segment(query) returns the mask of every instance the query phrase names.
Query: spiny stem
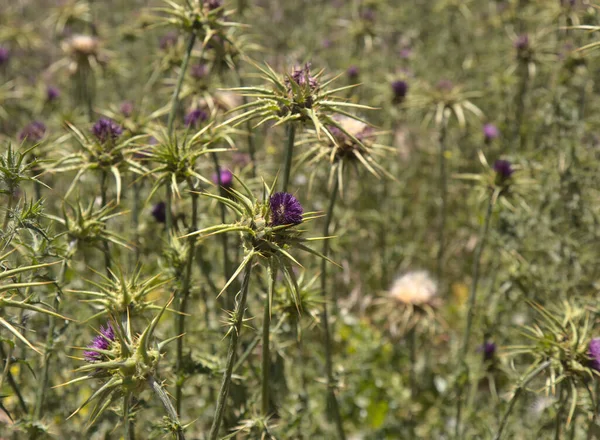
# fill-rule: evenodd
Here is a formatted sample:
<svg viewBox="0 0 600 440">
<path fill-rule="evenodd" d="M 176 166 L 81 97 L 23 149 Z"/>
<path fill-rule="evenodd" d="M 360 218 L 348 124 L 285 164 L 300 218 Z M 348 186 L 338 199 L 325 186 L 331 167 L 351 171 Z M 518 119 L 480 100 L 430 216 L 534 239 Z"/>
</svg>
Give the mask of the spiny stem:
<svg viewBox="0 0 600 440">
<path fill-rule="evenodd" d="M 167 393 L 159 383 L 155 380 L 153 376 L 149 376 L 148 381 L 150 386 L 163 405 L 167 415 L 176 426 L 177 428 L 175 433 L 177 440 L 186 440 L 176 411 L 171 402 L 169 397 Z"/>
<path fill-rule="evenodd" d="M 196 34 L 193 30 L 190 34 L 187 49 L 183 60 L 180 69 L 179 75 L 174 92 L 172 96 L 170 108 L 170 112 L 168 118 L 168 124 L 167 128 L 169 136 L 173 133 L 173 129 L 175 116 L 177 112 L 178 106 L 179 96 L 183 83 L 186 71 L 190 60 L 191 54 L 196 38 Z"/>
<path fill-rule="evenodd" d="M 209 439 L 214 440 L 218 438 L 219 429 L 221 424 L 225 409 L 235 358 L 245 310 L 247 297 L 252 269 L 252 258 L 246 265 L 244 273 L 244 277 L 239 296 L 239 300 L 237 301 L 234 313 L 236 319 L 233 327 L 231 333 L 225 372 L 224 373 L 222 382 L 218 397 L 216 410 L 210 432 Z"/>
<path fill-rule="evenodd" d="M 270 407 L 269 385 L 270 377 L 270 333 L 271 311 L 271 301 L 273 296 L 276 279 L 274 270 L 269 263 L 267 268 L 268 280 L 268 292 L 265 298 L 264 306 L 263 321 L 262 348 L 262 415 L 265 417 L 269 415 Z"/>
<path fill-rule="evenodd" d="M 328 407 L 332 411 L 339 440 L 345 440 L 345 434 L 335 391 L 336 386 L 333 377 L 331 337 L 328 318 L 327 295 L 327 260 L 321 259 L 321 291 L 324 298 L 323 305 L 323 322 L 324 340 L 326 364 L 327 394 Z M 336 174 L 330 196 L 330 201 L 324 224 L 323 236 L 328 237 L 330 233 L 330 227 L 333 216 L 334 207 L 336 202 L 339 186 L 339 182 Z M 329 253 L 329 240 L 323 240 L 323 249 L 322 253 L 326 258 Z"/>
<path fill-rule="evenodd" d="M 528 384 L 551 364 L 551 361 L 548 360 L 541 364 L 534 370 L 530 373 L 528 377 L 524 379 L 515 392 L 509 403 L 509 406 L 504 414 L 498 430 L 493 440 L 500 440 L 500 439 L 505 428 L 509 417 L 519 397 L 525 388 Z"/>
<path fill-rule="evenodd" d="M 188 246 L 189 246 L 186 264 L 185 274 L 181 291 L 177 319 L 177 334 L 182 335 L 185 331 L 185 316 L 189 294 L 192 274 L 193 263 L 195 252 L 195 236 L 188 237 Z M 179 377 L 176 382 L 176 403 L 177 413 L 181 415 L 182 393 L 182 388 L 184 380 L 183 373 L 183 349 L 184 337 L 177 338 L 177 349 L 176 370 Z M 198 203 L 198 194 L 191 191 L 192 215 L 189 232 L 197 231 Z M 188 181 L 189 188 L 194 191 L 194 185 Z"/>
<path fill-rule="evenodd" d="M 459 359 L 464 361 L 468 352 L 472 324 L 475 311 L 477 290 L 479 280 L 481 257 L 486 241 L 495 200 L 496 193 L 490 195 L 483 225 L 480 233 L 479 240 L 473 261 L 472 276 L 472 281 L 468 303 L 467 320 L 462 344 L 459 356 Z M 458 391 L 457 398 L 457 414 L 455 431 L 457 438 L 460 436 L 462 405 L 462 396 L 465 385 L 461 384 Z"/>
<path fill-rule="evenodd" d="M 287 139 L 287 143 L 285 153 L 285 157 L 284 170 L 282 182 L 282 191 L 287 193 L 290 176 L 292 164 L 293 153 L 295 137 L 295 131 L 296 129 L 294 123 L 289 123 L 287 127 L 288 135 Z"/>
</svg>

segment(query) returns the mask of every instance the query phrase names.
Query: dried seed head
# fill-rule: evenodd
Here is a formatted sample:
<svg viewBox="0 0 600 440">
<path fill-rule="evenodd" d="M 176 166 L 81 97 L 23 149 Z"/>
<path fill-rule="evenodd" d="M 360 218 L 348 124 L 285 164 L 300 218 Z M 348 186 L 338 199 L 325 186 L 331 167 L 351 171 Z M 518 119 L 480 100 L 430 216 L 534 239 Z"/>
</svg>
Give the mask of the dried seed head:
<svg viewBox="0 0 600 440">
<path fill-rule="evenodd" d="M 83 56 L 87 56 L 94 55 L 97 53 L 99 42 L 97 38 L 93 36 L 85 35 L 74 35 L 69 42 L 69 47 L 71 51 L 75 54 Z"/>
<path fill-rule="evenodd" d="M 389 291 L 390 297 L 399 302 L 406 304 L 417 305 L 432 304 L 438 293 L 438 288 L 436 283 L 429 275 L 427 271 L 412 271 L 396 279 Z"/>
</svg>

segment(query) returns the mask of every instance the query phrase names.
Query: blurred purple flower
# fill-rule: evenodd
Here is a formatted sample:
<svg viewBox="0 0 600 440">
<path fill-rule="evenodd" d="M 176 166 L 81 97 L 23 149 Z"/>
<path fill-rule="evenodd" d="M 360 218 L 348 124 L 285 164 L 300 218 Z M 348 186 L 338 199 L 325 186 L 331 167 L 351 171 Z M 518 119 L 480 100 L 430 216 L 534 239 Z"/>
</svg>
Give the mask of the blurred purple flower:
<svg viewBox="0 0 600 440">
<path fill-rule="evenodd" d="M 452 81 L 445 79 L 439 81 L 437 85 L 437 89 L 443 92 L 451 92 L 454 87 L 454 85 Z"/>
<path fill-rule="evenodd" d="M 517 38 L 514 43 L 514 47 L 519 51 L 524 51 L 528 49 L 529 47 L 529 38 L 527 34 L 522 34 L 517 37 Z"/>
<path fill-rule="evenodd" d="M 359 70 L 357 66 L 352 65 L 347 69 L 347 73 L 346 71 L 348 77 L 353 80 L 357 79 L 359 75 Z"/>
<path fill-rule="evenodd" d="M 123 101 L 120 106 L 120 111 L 123 116 L 127 117 L 131 116 L 132 113 L 134 108 L 133 103 L 130 101 Z"/>
<path fill-rule="evenodd" d="M 500 133 L 498 129 L 494 124 L 488 123 L 483 126 L 483 133 L 486 141 L 488 142 L 499 137 Z"/>
<path fill-rule="evenodd" d="M 115 341 L 115 337 L 114 330 L 109 322 L 106 327 L 100 326 L 100 334 L 96 336 L 88 346 L 88 348 L 100 350 L 108 350 L 113 342 Z M 83 355 L 85 360 L 90 363 L 97 362 L 102 360 L 104 356 L 103 354 L 92 350 L 93 351 L 84 351 Z"/>
<path fill-rule="evenodd" d="M 23 128 L 19 135 L 20 141 L 27 140 L 31 142 L 38 142 L 42 139 L 46 132 L 46 128 L 45 124 L 39 121 L 33 121 Z"/>
<path fill-rule="evenodd" d="M 393 99 L 394 102 L 398 103 L 402 102 L 405 98 L 407 94 L 408 90 L 408 85 L 406 81 L 400 80 L 396 80 L 391 83 L 391 88 L 394 96 Z"/>
<path fill-rule="evenodd" d="M 290 76 L 296 84 L 302 87 L 309 85 L 310 89 L 314 90 L 314 89 L 318 88 L 318 83 L 317 79 L 310 74 L 310 70 L 311 64 L 307 62 L 303 67 L 299 68 L 295 68 Z M 289 83 L 289 79 L 287 77 L 285 81 Z"/>
<path fill-rule="evenodd" d="M 493 359 L 495 355 L 496 351 L 496 347 L 497 348 L 495 343 L 490 341 L 486 341 L 480 348 L 480 350 L 483 354 L 484 361 L 489 361 Z"/>
<path fill-rule="evenodd" d="M 60 90 L 57 88 L 53 86 L 48 86 L 46 92 L 47 101 L 51 102 L 57 100 L 60 96 Z"/>
<path fill-rule="evenodd" d="M 495 161 L 493 168 L 499 178 L 503 181 L 508 179 L 513 175 L 514 171 L 510 162 L 506 160 L 499 159 Z"/>
<path fill-rule="evenodd" d="M 10 58 L 10 52 L 8 48 L 0 46 L 0 66 L 4 65 L 4 64 L 8 63 L 8 62 Z"/>
<path fill-rule="evenodd" d="M 271 226 L 277 226 L 293 224 L 295 225 L 302 223 L 303 208 L 298 200 L 291 194 L 283 192 L 279 192 L 272 195 L 269 200 L 271 215 Z"/>
<path fill-rule="evenodd" d="M 208 69 L 206 65 L 201 63 L 199 63 L 192 66 L 191 66 L 190 70 L 190 74 L 193 78 L 198 80 L 202 79 L 207 76 L 208 70 Z"/>
<path fill-rule="evenodd" d="M 230 188 L 233 184 L 233 175 L 231 171 L 227 169 L 221 169 L 218 176 L 217 173 L 214 173 L 212 177 L 212 181 L 217 185 L 219 185 L 219 178 L 220 176 L 221 186 L 225 188 Z"/>
<path fill-rule="evenodd" d="M 166 50 L 176 45 L 178 38 L 177 34 L 174 32 L 168 32 L 160 38 L 159 43 L 159 45 L 162 50 Z"/>
<path fill-rule="evenodd" d="M 401 49 L 400 53 L 400 57 L 404 59 L 407 59 L 411 57 L 412 53 L 412 49 L 408 47 L 404 47 L 406 48 Z"/>
<path fill-rule="evenodd" d="M 222 0 L 204 0 L 204 5 L 206 5 L 210 11 L 218 8 L 222 6 L 223 4 Z"/>
<path fill-rule="evenodd" d="M 600 372 L 600 338 L 595 338 L 590 341 L 589 346 L 588 354 L 590 358 L 590 367 Z"/>
<path fill-rule="evenodd" d="M 160 202 L 156 203 L 153 207 L 151 211 L 151 213 L 155 220 L 160 223 L 165 223 L 166 221 L 166 206 L 165 202 Z"/>
<path fill-rule="evenodd" d="M 185 125 L 188 127 L 195 127 L 201 122 L 205 122 L 208 118 L 208 114 L 204 111 L 200 109 L 195 109 L 188 113 L 185 118 Z"/>
<path fill-rule="evenodd" d="M 93 127 L 92 131 L 95 137 L 102 143 L 109 141 L 113 142 L 122 134 L 123 130 L 121 126 L 114 121 L 110 119 L 106 118 L 100 118 Z"/>
</svg>

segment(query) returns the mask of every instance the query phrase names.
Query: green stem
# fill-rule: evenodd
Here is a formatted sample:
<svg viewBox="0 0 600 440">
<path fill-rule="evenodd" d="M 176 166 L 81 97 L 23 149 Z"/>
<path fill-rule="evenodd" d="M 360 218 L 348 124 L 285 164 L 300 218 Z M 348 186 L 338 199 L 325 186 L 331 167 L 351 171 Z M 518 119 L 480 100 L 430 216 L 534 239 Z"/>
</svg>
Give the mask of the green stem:
<svg viewBox="0 0 600 440">
<path fill-rule="evenodd" d="M 268 292 L 265 298 L 263 320 L 262 347 L 262 415 L 265 417 L 269 415 L 270 407 L 269 383 L 270 379 L 270 333 L 271 311 L 271 303 L 273 296 L 276 279 L 275 272 L 269 263 L 267 270 L 269 281 Z"/>
<path fill-rule="evenodd" d="M 458 359 L 464 362 L 468 353 L 472 324 L 475 311 L 478 284 L 480 273 L 480 266 L 482 253 L 485 245 L 496 196 L 495 193 L 490 196 L 485 216 L 484 223 L 480 232 L 478 245 L 474 257 L 472 271 L 472 281 L 468 303 L 467 320 L 462 344 Z M 465 384 L 460 384 L 457 396 L 457 413 L 455 430 L 458 439 L 460 436 L 462 405 L 462 395 L 464 391 Z"/>
<path fill-rule="evenodd" d="M 249 120 L 246 122 L 247 138 L 248 150 L 251 162 L 251 174 L 254 179 L 256 177 L 257 165 L 256 155 L 255 148 L 254 139 L 252 133 L 252 124 Z M 237 63 L 235 67 L 235 71 L 238 81 L 239 87 L 244 87 L 244 83 L 238 68 Z M 242 97 L 242 101 L 245 106 L 248 102 L 248 99 L 244 94 Z"/>
<path fill-rule="evenodd" d="M 438 140 L 439 146 L 439 176 L 441 205 L 440 206 L 438 230 L 438 242 L 437 265 L 437 279 L 439 284 L 443 289 L 444 275 L 445 240 L 445 233 L 447 210 L 447 195 L 448 191 L 447 176 L 445 152 L 446 152 L 446 142 L 445 144 L 447 130 L 445 117 L 443 116 Z"/>
<path fill-rule="evenodd" d="M 148 380 L 150 386 L 163 405 L 164 408 L 168 416 L 175 425 L 175 432 L 177 440 L 186 440 L 176 411 L 171 402 L 169 397 L 167 393 L 159 383 L 155 380 L 153 376 L 150 376 Z"/>
<path fill-rule="evenodd" d="M 176 87 L 172 96 L 170 108 L 170 112 L 168 118 L 168 133 L 170 137 L 171 133 L 172 135 L 175 116 L 177 112 L 178 106 L 179 96 L 183 83 L 184 78 L 191 57 L 191 53 L 196 39 L 196 34 L 193 30 L 190 35 L 186 52 L 180 68 L 179 76 L 176 85 Z"/>
<path fill-rule="evenodd" d="M 294 123 L 289 123 L 287 129 L 288 133 L 286 149 L 285 154 L 285 165 L 284 172 L 282 182 L 282 191 L 287 193 L 290 176 L 292 164 L 293 153 L 295 137 L 295 131 L 296 129 Z"/>
<path fill-rule="evenodd" d="M 169 235 L 172 230 L 173 226 L 172 209 L 172 195 L 171 182 L 167 181 L 165 185 L 166 200 L 165 203 L 165 229 Z"/>
<path fill-rule="evenodd" d="M 321 259 L 321 291 L 324 298 L 323 305 L 323 322 L 324 340 L 326 364 L 327 394 L 328 407 L 332 412 L 339 440 L 345 440 L 345 434 L 335 391 L 336 385 L 333 377 L 332 348 L 328 315 L 327 298 L 327 260 Z M 330 201 L 324 224 L 323 236 L 327 238 L 330 234 L 330 227 L 333 216 L 334 207 L 336 202 L 339 186 L 339 181 L 336 174 L 330 196 Z M 329 253 L 329 239 L 323 240 L 323 249 L 322 253 L 326 258 Z"/>
<path fill-rule="evenodd" d="M 551 361 L 546 361 L 538 366 L 537 368 L 530 373 L 528 377 L 524 379 L 515 392 L 509 403 L 509 406 L 504 414 L 498 430 L 493 440 L 500 440 L 503 432 L 505 428 L 509 417 L 519 397 L 527 385 L 544 370 L 551 364 Z"/>
<path fill-rule="evenodd" d="M 192 236 L 188 238 L 188 246 L 189 246 L 183 283 L 180 295 L 180 299 L 177 318 L 177 335 L 183 335 L 185 331 L 185 317 L 189 295 L 192 275 L 193 262 L 195 253 L 195 247 L 196 237 Z M 176 405 L 177 413 L 181 415 L 182 393 L 182 389 L 184 380 L 183 363 L 183 348 L 184 338 L 182 336 L 177 339 L 177 350 L 176 369 L 178 376 L 176 384 Z M 198 203 L 198 193 L 191 192 L 192 210 L 192 216 L 189 232 L 197 231 Z M 194 187 L 192 183 L 188 182 L 189 187 L 193 191 Z"/>
<path fill-rule="evenodd" d="M 101 207 L 106 206 L 107 200 L 107 182 L 108 176 L 107 171 L 103 169 L 101 176 Z M 110 269 L 111 267 L 111 261 L 110 250 L 108 240 L 103 240 L 103 250 L 105 262 L 105 269 L 109 278 L 111 277 Z"/>
<path fill-rule="evenodd" d="M 124 436 L 124 440 L 130 440 L 132 425 L 131 427 L 129 419 L 130 407 L 130 393 L 126 393 L 123 398 L 123 418 Z"/>
<path fill-rule="evenodd" d="M 132 221 L 134 232 L 135 255 L 135 259 L 134 266 L 138 262 L 140 257 L 139 222 L 139 215 L 141 203 L 140 204 L 141 194 L 141 182 L 135 181 L 133 183 L 133 200 L 132 217 Z"/>
<path fill-rule="evenodd" d="M 9 191 L 7 208 L 6 209 L 6 213 L 4 219 L 2 230 L 2 231 L 6 231 L 9 222 L 11 209 L 14 203 L 14 190 L 10 190 L 12 191 Z"/>
<path fill-rule="evenodd" d="M 209 439 L 214 440 L 218 438 L 219 429 L 224 415 L 235 358 L 245 310 L 250 279 L 252 271 L 252 258 L 246 265 L 244 273 L 244 277 L 239 296 L 239 300 L 237 301 L 234 313 L 235 319 L 234 326 L 231 330 L 230 342 L 228 352 L 226 367 L 219 393 L 216 410 L 210 432 Z"/>
<path fill-rule="evenodd" d="M 12 349 L 7 355 L 5 352 L 2 343 L 0 343 L 0 358 L 5 359 L 5 368 L 3 372 L 3 377 L 6 377 L 9 385 L 14 391 L 23 412 L 24 413 L 28 413 L 28 409 L 27 405 L 24 400 L 19 388 L 10 370 L 10 364 L 12 353 Z"/>
</svg>

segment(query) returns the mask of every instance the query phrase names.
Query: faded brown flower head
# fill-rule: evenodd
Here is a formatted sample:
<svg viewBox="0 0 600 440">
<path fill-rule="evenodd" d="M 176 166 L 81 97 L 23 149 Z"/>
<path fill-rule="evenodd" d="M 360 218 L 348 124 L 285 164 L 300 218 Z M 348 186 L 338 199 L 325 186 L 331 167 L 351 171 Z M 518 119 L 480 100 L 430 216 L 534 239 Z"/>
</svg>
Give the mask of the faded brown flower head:
<svg viewBox="0 0 600 440">
<path fill-rule="evenodd" d="M 97 38 L 93 36 L 85 35 L 75 35 L 68 41 L 68 46 L 71 52 L 74 54 L 86 56 L 93 55 L 97 53 L 99 42 Z"/>
<path fill-rule="evenodd" d="M 395 300 L 404 304 L 417 305 L 433 304 L 437 298 L 438 290 L 437 284 L 426 271 L 413 271 L 405 274 L 395 280 L 388 292 L 390 297 Z"/>
</svg>

